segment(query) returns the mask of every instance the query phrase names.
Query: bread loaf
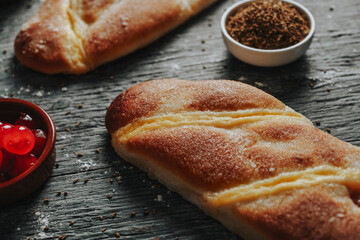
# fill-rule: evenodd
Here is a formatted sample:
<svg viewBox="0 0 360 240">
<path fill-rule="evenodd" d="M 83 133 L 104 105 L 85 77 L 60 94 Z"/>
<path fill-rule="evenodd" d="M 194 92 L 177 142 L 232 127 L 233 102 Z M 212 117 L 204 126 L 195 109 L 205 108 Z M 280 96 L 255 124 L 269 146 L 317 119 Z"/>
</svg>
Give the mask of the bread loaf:
<svg viewBox="0 0 360 240">
<path fill-rule="evenodd" d="M 245 239 L 360 239 L 360 149 L 342 141 L 314 127 L 310 120 L 286 106 L 278 100 L 263 91 L 239 82 L 222 80 L 206 81 L 191 81 L 166 79 L 146 82 L 135 86 L 120 94 L 111 104 L 106 114 L 106 126 L 112 137 L 112 144 L 116 152 L 123 158 L 153 176 L 170 189 L 178 193 Z"/>
<path fill-rule="evenodd" d="M 216 0 L 111 0 L 46 0 L 35 16 L 25 23 L 15 40 L 15 52 L 19 60 L 25 65 L 37 71 L 51 74 L 60 73 L 82 74 L 95 68 L 100 65 L 128 54 L 152 42 L 182 23 Z"/>
</svg>

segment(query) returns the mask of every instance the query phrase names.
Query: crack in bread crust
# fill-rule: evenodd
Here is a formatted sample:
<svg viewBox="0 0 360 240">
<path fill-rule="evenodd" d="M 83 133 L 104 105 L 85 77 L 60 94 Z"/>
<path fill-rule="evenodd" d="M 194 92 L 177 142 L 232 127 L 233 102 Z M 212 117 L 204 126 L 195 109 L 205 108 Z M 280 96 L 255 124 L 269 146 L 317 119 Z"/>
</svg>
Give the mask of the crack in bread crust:
<svg viewBox="0 0 360 240">
<path fill-rule="evenodd" d="M 106 127 L 111 134 L 115 133 L 118 129 L 136 121 L 141 118 L 147 118 L 160 115 L 173 114 L 184 112 L 191 113 L 196 112 L 216 114 L 223 112 L 231 114 L 240 111 L 256 111 L 256 109 L 269 111 L 288 112 L 294 112 L 272 96 L 248 85 L 241 85 L 234 81 L 217 80 L 215 81 L 200 81 L 192 82 L 181 80 L 166 79 L 162 81 L 156 80 L 145 82 L 137 85 L 120 94 L 111 104 L 106 114 Z"/>
<path fill-rule="evenodd" d="M 281 192 L 293 189 L 308 187 L 324 183 L 337 183 L 342 184 L 351 188 L 360 188 L 360 169 L 347 169 L 330 166 L 319 166 L 317 167 L 295 172 L 283 173 L 275 177 L 264 180 L 256 181 L 247 185 L 242 185 L 223 191 L 204 195 L 205 200 L 214 207 L 225 206 L 223 205 L 238 203 L 245 200 L 249 200 L 267 195 L 275 195 Z"/>
<path fill-rule="evenodd" d="M 300 122 L 305 122 L 303 123 L 312 125 L 308 120 L 301 115 L 291 110 L 285 111 L 278 111 L 269 109 L 252 110 L 234 111 L 230 112 L 226 111 L 222 112 L 195 112 L 189 113 L 185 112 L 174 114 L 166 114 L 139 119 L 119 129 L 115 134 L 116 137 L 122 139 L 121 141 L 125 142 L 134 135 L 140 134 L 144 131 L 152 131 L 161 128 L 167 128 L 185 126 L 193 125 L 204 126 L 211 126 L 219 128 L 226 128 L 228 129 L 238 127 L 243 124 L 251 123 L 261 121 L 266 121 L 278 118 L 298 118 Z"/>
<path fill-rule="evenodd" d="M 84 40 L 81 33 L 80 33 L 77 25 L 82 24 L 80 23 L 76 23 L 79 22 L 77 14 L 73 7 L 73 0 L 70 0 L 68 8 L 66 9 L 67 13 L 67 15 L 70 27 L 72 33 L 68 33 L 73 36 L 73 45 L 76 49 L 78 51 L 71 51 L 69 54 L 69 59 L 72 63 L 73 64 L 80 64 L 75 62 L 77 61 L 85 65 L 87 69 L 91 69 L 91 65 L 90 67 L 86 60 L 87 59 L 83 44 Z"/>
</svg>

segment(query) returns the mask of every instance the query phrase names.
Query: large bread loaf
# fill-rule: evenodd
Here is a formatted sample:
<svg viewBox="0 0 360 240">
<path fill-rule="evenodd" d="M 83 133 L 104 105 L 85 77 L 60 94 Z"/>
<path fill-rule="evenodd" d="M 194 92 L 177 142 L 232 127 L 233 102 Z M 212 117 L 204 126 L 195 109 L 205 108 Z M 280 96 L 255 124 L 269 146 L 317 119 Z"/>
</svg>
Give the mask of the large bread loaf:
<svg viewBox="0 0 360 240">
<path fill-rule="evenodd" d="M 165 185 L 205 211 L 230 229 L 246 239 L 360 239 L 360 168 L 360 149 L 342 141 L 314 127 L 308 119 L 286 106 L 278 100 L 258 89 L 238 82 L 222 80 L 210 81 L 190 81 L 165 79 L 150 81 L 134 86 L 118 96 L 109 107 L 106 116 L 106 126 L 112 137 L 112 144 L 116 152 L 123 158 L 156 178 Z"/>
</svg>

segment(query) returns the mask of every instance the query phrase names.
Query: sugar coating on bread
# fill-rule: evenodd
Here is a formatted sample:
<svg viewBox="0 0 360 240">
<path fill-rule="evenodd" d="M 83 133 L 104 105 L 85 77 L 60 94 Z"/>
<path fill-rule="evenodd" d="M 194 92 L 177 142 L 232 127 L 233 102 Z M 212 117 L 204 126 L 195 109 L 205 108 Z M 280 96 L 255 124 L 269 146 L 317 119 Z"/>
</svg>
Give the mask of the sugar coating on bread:
<svg viewBox="0 0 360 240">
<path fill-rule="evenodd" d="M 239 86 L 239 84 L 233 81 L 226 81 L 222 80 L 212 81 L 201 81 L 193 82 L 181 80 L 170 80 L 152 81 L 139 84 L 129 89 L 117 97 L 109 107 L 106 118 L 108 130 L 112 133 L 122 127 L 139 118 L 169 113 L 205 111 L 213 111 L 221 113 L 223 111 L 231 111 L 251 109 L 268 109 L 289 110 L 283 103 L 269 95 L 264 93 L 260 90 L 247 85 Z"/>
<path fill-rule="evenodd" d="M 248 239 L 355 239 L 360 237 L 359 224 L 360 211 L 358 205 L 351 198 L 351 192 L 360 192 L 360 149 L 319 130 L 306 118 L 263 91 L 239 82 L 222 80 L 204 81 L 192 81 L 165 79 L 150 81 L 134 86 L 117 97 L 109 107 L 106 116 L 106 126 L 112 137 L 112 145 L 119 155 L 148 173 L 220 221 L 231 230 Z M 331 206 L 332 210 L 326 210 L 325 204 Z M 337 213 L 341 218 L 340 222 Z"/>
</svg>

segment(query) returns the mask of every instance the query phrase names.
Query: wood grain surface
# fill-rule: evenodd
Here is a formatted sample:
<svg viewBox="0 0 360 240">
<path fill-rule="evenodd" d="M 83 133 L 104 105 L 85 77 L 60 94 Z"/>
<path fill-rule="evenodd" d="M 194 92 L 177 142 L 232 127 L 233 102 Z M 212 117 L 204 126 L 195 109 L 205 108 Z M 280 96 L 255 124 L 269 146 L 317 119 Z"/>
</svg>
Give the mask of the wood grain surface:
<svg viewBox="0 0 360 240">
<path fill-rule="evenodd" d="M 227 52 L 220 33 L 219 23 L 222 12 L 235 1 L 222 0 L 156 42 L 128 56 L 103 66 L 83 76 L 60 75 L 50 76 L 35 72 L 21 65 L 14 56 L 13 41 L 22 24 L 34 14 L 41 4 L 40 0 L 0 1 L 0 97 L 13 97 L 32 101 L 46 110 L 52 117 L 57 128 L 57 165 L 48 181 L 37 191 L 26 199 L 12 206 L 0 210 L 0 239 L 57 239 L 65 234 L 70 239 L 117 239 L 116 233 L 120 233 L 120 239 L 226 239 L 230 240 L 240 239 L 217 222 L 177 195 L 150 178 L 146 174 L 126 163 L 115 154 L 110 144 L 110 137 L 104 126 L 104 116 L 107 107 L 119 93 L 133 85 L 153 78 L 179 78 L 192 80 L 209 79 L 231 79 L 241 81 L 260 88 L 280 99 L 286 104 L 315 122 L 319 121 L 317 127 L 345 141 L 360 146 L 360 0 L 339 1 L 335 0 L 320 1 L 300 0 L 314 15 L 317 27 L 312 44 L 304 57 L 289 65 L 276 68 L 257 68 L 238 61 Z M 82 157 L 77 157 L 78 152 L 84 153 Z M 46 197 L 50 203 L 43 204 Z M 61 195 L 57 197 L 57 191 L 61 191 Z"/>
</svg>

